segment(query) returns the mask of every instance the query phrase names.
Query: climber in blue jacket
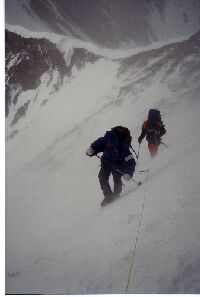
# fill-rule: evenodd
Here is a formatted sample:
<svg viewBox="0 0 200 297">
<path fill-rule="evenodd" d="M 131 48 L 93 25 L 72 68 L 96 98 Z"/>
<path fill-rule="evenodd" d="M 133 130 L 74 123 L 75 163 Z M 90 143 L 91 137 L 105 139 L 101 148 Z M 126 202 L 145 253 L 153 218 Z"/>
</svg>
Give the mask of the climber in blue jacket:
<svg viewBox="0 0 200 297">
<path fill-rule="evenodd" d="M 121 126 L 117 126 L 106 132 L 104 136 L 99 138 L 91 144 L 85 154 L 91 157 L 94 156 L 102 152 L 103 154 L 101 158 L 101 168 L 98 176 L 101 188 L 103 192 L 105 198 L 103 202 L 107 202 L 112 199 L 120 196 L 122 189 L 122 182 L 121 178 L 127 181 L 131 179 L 133 175 L 135 168 L 136 163 L 131 152 L 129 148 L 130 147 L 132 138 L 131 138 L 129 129 Z M 109 179 L 111 172 L 113 176 L 114 186 L 113 193 L 109 183 Z"/>
</svg>

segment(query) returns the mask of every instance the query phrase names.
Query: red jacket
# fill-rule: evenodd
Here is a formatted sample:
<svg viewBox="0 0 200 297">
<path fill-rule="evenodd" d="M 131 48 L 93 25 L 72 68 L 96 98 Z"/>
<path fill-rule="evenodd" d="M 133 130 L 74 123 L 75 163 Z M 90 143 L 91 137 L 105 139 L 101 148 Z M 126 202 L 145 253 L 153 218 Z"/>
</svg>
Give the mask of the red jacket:
<svg viewBox="0 0 200 297">
<path fill-rule="evenodd" d="M 141 135 L 139 136 L 138 141 L 140 144 L 145 136 L 146 136 L 146 138 L 149 143 L 159 143 L 161 139 L 161 138 L 166 132 L 165 126 L 164 125 L 162 121 L 152 122 L 151 122 L 148 120 L 147 120 L 143 122 Z"/>
</svg>

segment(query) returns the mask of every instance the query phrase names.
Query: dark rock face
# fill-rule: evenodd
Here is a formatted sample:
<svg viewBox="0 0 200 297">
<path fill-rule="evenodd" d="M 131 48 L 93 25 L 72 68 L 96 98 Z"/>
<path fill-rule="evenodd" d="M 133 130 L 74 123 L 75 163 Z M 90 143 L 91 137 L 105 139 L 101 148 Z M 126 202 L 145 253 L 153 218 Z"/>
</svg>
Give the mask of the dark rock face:
<svg viewBox="0 0 200 297">
<path fill-rule="evenodd" d="M 19 119 L 25 115 L 27 110 L 30 103 L 30 100 L 28 100 L 25 104 L 18 109 L 12 122 L 11 125 L 13 125 L 17 123 Z"/>
<path fill-rule="evenodd" d="M 70 71 L 75 66 L 80 70 L 82 68 L 88 63 L 94 63 L 103 57 L 96 55 L 90 52 L 83 48 L 75 48 L 74 47 L 73 52 L 71 59 L 71 63 L 69 67 Z"/>
<path fill-rule="evenodd" d="M 66 64 L 64 57 L 64 53 L 61 53 L 56 46 L 56 45 L 44 38 L 39 39 L 33 38 L 25 38 L 19 35 L 6 30 L 5 35 L 6 56 L 5 58 L 6 64 L 5 69 L 6 73 L 5 94 L 5 113 L 7 118 L 11 105 L 15 106 L 23 92 L 36 89 L 40 86 L 42 74 L 47 74 L 47 79 L 46 86 L 48 87 L 56 74 L 56 80 L 51 89 L 49 95 L 58 92 L 63 83 L 63 78 L 66 76 L 71 76 L 73 67 L 75 67 L 79 70 L 84 67 L 88 63 L 94 63 L 102 57 L 94 54 L 83 48 L 74 48 L 72 51 L 70 63 Z M 16 110 L 10 125 L 15 125 L 21 118 L 25 116 L 30 104 L 28 97 L 26 102 Z M 48 101 L 46 97 L 41 105 L 45 105 Z M 56 73 L 52 74 L 56 69 Z"/>
<path fill-rule="evenodd" d="M 45 39 L 24 38 L 14 33 L 10 32 L 6 30 L 5 34 L 6 68 L 6 105 L 5 103 L 6 111 L 6 117 L 9 111 L 9 106 L 11 103 L 11 93 L 15 90 L 17 91 L 13 100 L 14 105 L 17 101 L 19 94 L 23 91 L 29 90 L 36 89 L 40 83 L 40 79 L 42 75 L 47 71 L 50 75 L 53 70 L 57 69 L 60 75 L 60 81 L 61 83 L 64 76 L 68 71 L 65 60 L 62 55 L 56 47 L 56 46 Z"/>
</svg>

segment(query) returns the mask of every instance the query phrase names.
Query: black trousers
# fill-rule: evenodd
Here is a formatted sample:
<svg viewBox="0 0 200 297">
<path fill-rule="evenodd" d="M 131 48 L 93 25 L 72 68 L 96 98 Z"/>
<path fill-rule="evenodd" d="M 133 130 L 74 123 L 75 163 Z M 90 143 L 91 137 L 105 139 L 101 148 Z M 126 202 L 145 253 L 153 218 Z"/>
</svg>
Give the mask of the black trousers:
<svg viewBox="0 0 200 297">
<path fill-rule="evenodd" d="M 113 167 L 110 162 L 104 159 L 102 159 L 101 166 L 101 168 L 98 176 L 101 188 L 103 192 L 105 198 L 110 198 L 114 195 L 118 195 L 121 193 L 122 189 L 122 179 L 121 181 L 122 174 L 117 171 Z M 109 182 L 110 173 L 113 177 L 114 186 L 113 193 L 112 191 Z"/>
</svg>

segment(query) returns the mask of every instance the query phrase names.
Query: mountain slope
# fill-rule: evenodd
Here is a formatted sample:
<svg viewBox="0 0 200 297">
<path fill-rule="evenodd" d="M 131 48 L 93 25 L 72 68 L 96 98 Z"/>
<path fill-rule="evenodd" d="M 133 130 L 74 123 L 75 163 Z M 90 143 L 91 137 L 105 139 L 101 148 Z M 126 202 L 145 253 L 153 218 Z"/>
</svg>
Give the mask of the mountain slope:
<svg viewBox="0 0 200 297">
<path fill-rule="evenodd" d="M 13 32 L 6 30 L 6 99 L 5 106 L 7 131 L 6 136 L 7 138 L 14 137 L 18 132 L 19 128 L 16 124 L 20 125 L 19 121 L 23 120 L 27 112 L 32 112 L 32 116 L 33 118 L 40 108 L 45 105 L 50 98 L 53 98 L 63 84 L 64 77 L 69 82 L 72 77 L 72 69 L 80 70 L 87 63 L 93 63 L 101 57 L 94 54 L 83 48 L 70 48 L 65 51 L 59 50 L 56 45 L 45 38 L 35 38 L 33 37 L 25 38 Z M 29 114 L 29 123 L 32 117 Z"/>
<path fill-rule="evenodd" d="M 127 0 L 94 0 L 66 0 L 50 0 L 46 1 L 40 0 L 7 0 L 5 4 L 6 6 L 6 23 L 14 25 L 20 25 L 27 29 L 39 32 L 52 32 L 72 37 L 75 37 L 85 41 L 91 41 L 105 47 L 114 48 L 135 48 L 153 43 L 157 41 L 170 40 L 177 37 L 190 35 L 199 30 L 200 26 L 199 16 L 200 8 L 200 4 L 198 0 L 164 0 L 160 1 L 150 0 L 137 0 L 133 1 Z"/>
<path fill-rule="evenodd" d="M 18 132 L 13 138 L 9 138 L 6 143 L 6 294 L 77 294 L 124 293 L 127 284 L 132 254 L 138 232 L 140 219 L 142 218 L 132 273 L 127 293 L 199 293 L 199 257 L 200 241 L 199 204 L 200 144 L 199 128 L 200 120 L 199 116 L 200 106 L 199 102 L 200 50 L 198 33 L 186 41 L 170 44 L 161 48 L 143 52 L 126 58 L 112 60 L 95 54 L 89 47 L 84 51 L 93 54 L 92 63 L 86 59 L 81 68 L 72 67 L 71 76 L 65 76 L 59 90 L 52 95 L 45 91 L 37 96 L 39 102 L 47 98 L 46 104 L 35 111 L 32 104 L 24 118 L 14 125 Z M 141 175 L 136 171 L 134 178 L 143 182 L 139 189 L 132 181 L 125 184 L 123 196 L 114 203 L 100 210 L 102 195 L 98 181 L 99 162 L 97 158 L 89 158 L 85 156 L 85 151 L 92 141 L 103 134 L 114 125 L 122 124 L 129 127 L 133 136 L 133 146 L 137 150 L 137 138 L 140 134 L 141 124 L 151 107 L 160 108 L 168 132 L 163 140 L 170 148 L 161 146 L 157 157 L 150 161 L 145 140 L 141 145 L 138 169 L 150 169 L 148 181 L 145 174 Z M 18 100 L 23 100 L 24 92 L 18 96 Z M 15 128 L 8 125 L 8 134 Z M 42 79 L 39 88 L 43 87 Z"/>
</svg>

